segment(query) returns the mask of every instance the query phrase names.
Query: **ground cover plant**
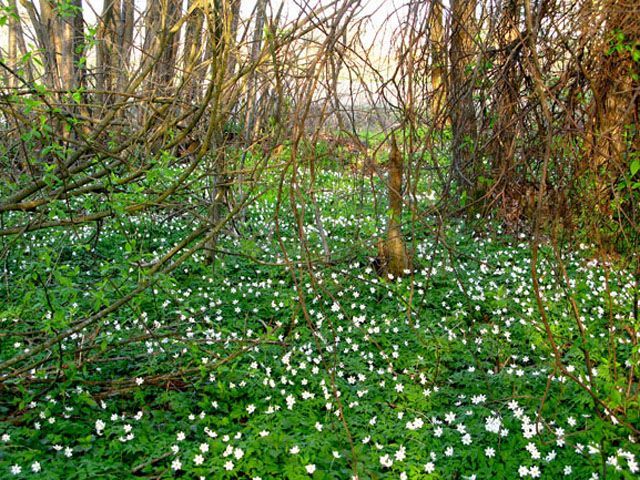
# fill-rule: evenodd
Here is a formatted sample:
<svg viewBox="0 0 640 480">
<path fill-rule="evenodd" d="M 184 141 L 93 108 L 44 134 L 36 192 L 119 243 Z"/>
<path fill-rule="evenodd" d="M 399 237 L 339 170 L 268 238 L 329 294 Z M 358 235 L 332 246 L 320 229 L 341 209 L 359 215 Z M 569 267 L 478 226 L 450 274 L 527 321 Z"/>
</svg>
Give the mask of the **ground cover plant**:
<svg viewBox="0 0 640 480">
<path fill-rule="evenodd" d="M 228 0 L 98 1 L 10 1 L 0 5 L 0 479 L 466 479 L 628 479 L 640 477 L 640 327 L 639 184 L 640 28 L 635 4 L 621 0 L 568 2 L 521 0 L 403 2 Z"/>
<path fill-rule="evenodd" d="M 214 273 L 196 257 L 106 320 L 98 329 L 83 331 L 59 343 L 61 363 L 67 350 L 82 356 L 74 367 L 38 369 L 15 398 L 4 397 L 3 413 L 20 412 L 15 421 L 4 424 L 2 469 L 6 475 L 81 478 L 122 478 L 139 476 L 241 478 L 349 478 L 356 458 L 359 478 L 475 478 L 506 477 L 633 478 L 639 472 L 636 439 L 611 411 L 602 410 L 587 393 L 554 369 L 553 356 L 537 313 L 529 272 L 529 246 L 524 237 L 475 234 L 471 225 L 457 222 L 444 228 L 440 241 L 427 234 L 415 240 L 415 269 L 409 278 L 381 279 L 371 266 L 371 252 L 362 251 L 344 264 L 315 268 L 293 280 L 278 262 L 282 250 L 266 237 L 249 246 L 234 236 L 221 241 L 222 249 L 233 252 Z M 14 325 L 2 351 L 4 361 L 31 348 L 29 332 L 43 323 L 55 332 L 65 327 L 136 279 L 136 262 L 176 243 L 190 226 L 182 217 L 160 227 L 150 218 L 140 220 L 126 237 L 117 228 L 104 232 L 93 250 L 85 249 L 93 229 L 80 232 L 78 246 L 63 252 L 55 235 L 33 235 L 24 249 L 14 249 L 7 262 L 17 293 L 1 312 L 4 328 Z M 633 329 L 634 278 L 628 273 L 593 261 L 589 245 L 565 257 L 572 294 L 558 282 L 547 250 L 540 269 L 541 285 L 555 337 L 563 340 L 563 360 L 569 372 L 586 377 L 575 319 L 570 316 L 568 295 L 575 296 L 591 348 L 593 386 L 615 403 L 638 363 L 638 347 L 631 335 L 617 347 L 617 373 L 609 357 L 610 318 Z M 361 231 L 378 228 L 373 214 L 357 216 L 336 190 L 320 199 L 332 250 L 338 252 Z M 257 232 L 268 230 L 274 204 L 267 200 L 252 205 L 245 213 Z M 82 287 L 105 277 L 104 298 L 85 295 Z M 638 410 L 629 402 L 624 422 L 637 423 Z M 295 224 L 282 222 L 282 237 L 294 236 Z M 42 277 L 55 277 L 50 288 L 35 288 Z M 341 176 L 329 173 L 321 181 L 336 185 Z M 301 288 L 308 315 L 303 315 L 296 288 Z M 93 336 L 90 349 L 83 350 L 85 336 Z M 288 255 L 297 256 L 293 241 Z"/>
</svg>

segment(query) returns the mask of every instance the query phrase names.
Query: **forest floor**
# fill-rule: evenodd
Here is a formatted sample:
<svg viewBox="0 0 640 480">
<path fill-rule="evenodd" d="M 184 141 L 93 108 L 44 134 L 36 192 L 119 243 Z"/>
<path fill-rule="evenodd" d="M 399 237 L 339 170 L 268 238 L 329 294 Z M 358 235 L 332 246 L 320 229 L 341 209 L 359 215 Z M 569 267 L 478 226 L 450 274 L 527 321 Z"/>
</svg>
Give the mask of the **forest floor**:
<svg viewBox="0 0 640 480">
<path fill-rule="evenodd" d="M 605 412 L 586 390 L 558 370 L 532 287 L 529 237 L 507 235 L 497 227 L 478 229 L 459 221 L 435 228 L 435 220 L 424 217 L 424 228 L 405 231 L 413 258 L 412 274 L 399 280 L 380 278 L 373 267 L 373 239 L 384 227 L 384 217 L 326 173 L 324 183 L 336 185 L 317 197 L 335 262 L 291 271 L 283 267 L 282 246 L 294 263 L 304 257 L 292 217 L 282 214 L 277 233 L 274 228 L 275 191 L 247 208 L 244 225 L 251 225 L 251 235 L 225 235 L 215 270 L 198 254 L 101 322 L 75 334 L 45 354 L 55 359 L 0 391 L 0 478 L 122 479 L 126 478 L 295 479 L 388 479 L 638 478 L 640 447 L 631 432 L 640 425 L 638 403 L 626 403 L 619 392 L 638 358 L 637 336 L 632 333 L 612 350 L 608 334 L 618 320 L 632 321 L 635 282 L 629 272 L 595 262 L 590 246 L 562 254 L 570 283 L 559 282 L 554 253 L 543 247 L 538 268 L 545 313 L 566 370 L 617 409 Z M 67 231 L 28 235 L 29 244 L 10 256 L 4 268 L 12 273 L 0 306 L 1 361 L 31 349 L 32 328 L 45 318 L 50 334 L 67 328 L 136 286 L 144 266 L 191 232 L 194 227 L 178 214 L 169 220 L 139 216 L 109 224 L 96 236 L 95 227 L 76 228 L 74 246 L 69 246 Z M 307 240 L 320 259 L 320 238 L 311 226 Z M 586 372 L 584 351 L 590 351 L 591 372 Z M 577 323 L 570 299 L 574 299 L 581 320 Z M 417 200 L 421 208 L 429 203 L 427 195 Z M 82 349 L 89 338 L 96 347 Z M 308 224 L 316 224 L 309 208 Z"/>
</svg>

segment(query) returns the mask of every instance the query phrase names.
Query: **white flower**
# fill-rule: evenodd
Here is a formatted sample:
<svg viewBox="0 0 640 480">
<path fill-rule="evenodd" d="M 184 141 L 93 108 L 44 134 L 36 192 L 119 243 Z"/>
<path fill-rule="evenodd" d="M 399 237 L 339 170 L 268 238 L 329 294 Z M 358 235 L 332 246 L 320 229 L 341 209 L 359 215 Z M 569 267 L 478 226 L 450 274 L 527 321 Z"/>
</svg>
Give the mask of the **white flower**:
<svg viewBox="0 0 640 480">
<path fill-rule="evenodd" d="M 429 463 L 425 464 L 424 469 L 427 474 L 433 473 L 435 470 L 435 466 L 433 462 L 427 462 Z"/>
<path fill-rule="evenodd" d="M 383 467 L 389 468 L 393 465 L 393 461 L 388 454 L 386 454 L 380 457 L 380 462 Z"/>
<path fill-rule="evenodd" d="M 299 453 L 300 451 L 299 447 L 296 445 L 295 445 L 290 449 L 289 453 L 293 455 L 295 455 Z"/>
<path fill-rule="evenodd" d="M 485 427 L 486 431 L 498 434 L 500 431 L 502 423 L 500 418 L 498 417 L 494 417 L 490 416 L 485 419 Z"/>
<path fill-rule="evenodd" d="M 144 383 L 144 379 L 140 377 L 138 377 L 135 379 L 135 383 L 139 386 L 143 384 Z"/>
<path fill-rule="evenodd" d="M 445 416 L 445 421 L 449 424 L 450 424 L 455 421 L 456 416 L 455 413 L 451 412 L 448 412 Z"/>
<path fill-rule="evenodd" d="M 106 425 L 105 422 L 99 419 L 97 419 L 95 425 L 96 431 L 98 435 L 102 435 L 103 432 Z"/>
<path fill-rule="evenodd" d="M 404 461 L 406 457 L 406 450 L 404 446 L 400 446 L 400 448 L 395 452 L 394 456 L 397 462 L 398 461 Z"/>
<path fill-rule="evenodd" d="M 31 470 L 35 473 L 37 473 L 41 471 L 41 465 L 40 463 L 36 461 L 37 462 L 32 463 L 31 468 Z"/>
<path fill-rule="evenodd" d="M 529 473 L 529 469 L 525 466 L 523 466 L 521 465 L 518 470 L 519 475 L 520 477 L 524 477 L 528 475 Z"/>
<path fill-rule="evenodd" d="M 176 458 L 177 459 L 174 459 L 171 465 L 171 468 L 176 471 L 180 470 L 182 468 L 182 464 L 180 460 Z"/>
<path fill-rule="evenodd" d="M 11 467 L 11 472 L 13 475 L 17 475 L 21 473 L 22 469 L 23 468 L 19 465 L 15 464 Z"/>
<path fill-rule="evenodd" d="M 244 456 L 244 452 L 243 450 L 239 448 L 235 448 L 234 451 L 234 457 L 238 460 L 239 460 Z"/>
<path fill-rule="evenodd" d="M 571 475 L 572 471 L 572 467 L 567 465 L 568 466 L 565 466 L 563 470 L 563 474 L 566 476 Z"/>
<path fill-rule="evenodd" d="M 209 444 L 207 443 L 201 443 L 199 447 L 199 450 L 203 453 L 207 453 L 209 450 Z"/>
<path fill-rule="evenodd" d="M 529 474 L 532 478 L 536 478 L 540 477 L 541 473 L 539 467 L 534 465 L 535 466 L 533 466 L 529 468 Z"/>
<path fill-rule="evenodd" d="M 316 471 L 316 467 L 315 464 L 309 464 L 305 466 L 305 468 L 306 472 L 311 475 Z"/>
<path fill-rule="evenodd" d="M 449 457 L 453 456 L 454 452 L 454 451 L 453 447 L 450 446 L 446 448 L 444 453 L 445 455 L 445 456 Z"/>
<path fill-rule="evenodd" d="M 246 407 L 246 412 L 247 410 L 248 414 L 252 414 L 256 409 L 255 405 L 251 404 Z"/>
<path fill-rule="evenodd" d="M 234 469 L 234 464 L 233 462 L 229 460 L 224 465 L 225 470 L 230 471 Z"/>
<path fill-rule="evenodd" d="M 184 432 L 181 431 L 177 433 L 177 441 L 181 441 L 185 440 L 186 437 Z"/>
<path fill-rule="evenodd" d="M 10 435 L 5 433 L 6 434 L 3 434 L 1 438 L 4 443 L 5 441 L 5 443 L 10 441 Z"/>
<path fill-rule="evenodd" d="M 204 461 L 204 457 L 200 454 L 199 454 L 194 457 L 194 461 L 193 459 L 195 465 L 202 465 Z"/>
<path fill-rule="evenodd" d="M 226 449 L 222 452 L 223 457 L 227 457 L 229 456 L 233 453 L 233 449 L 232 445 L 227 445 Z"/>
<path fill-rule="evenodd" d="M 406 427 L 407 429 L 412 430 L 417 430 L 421 429 L 424 425 L 424 421 L 420 418 L 415 418 L 412 423 L 411 421 L 406 423 Z"/>
<path fill-rule="evenodd" d="M 484 453 L 485 451 L 485 455 L 489 458 L 493 458 L 495 455 L 495 449 L 491 447 L 486 447 Z"/>
<path fill-rule="evenodd" d="M 462 438 L 462 443 L 467 446 L 471 444 L 472 442 L 472 440 L 470 434 L 466 433 Z"/>
<path fill-rule="evenodd" d="M 526 449 L 531 455 L 532 459 L 536 460 L 540 458 L 540 454 L 535 444 L 531 442 L 527 444 Z"/>
</svg>

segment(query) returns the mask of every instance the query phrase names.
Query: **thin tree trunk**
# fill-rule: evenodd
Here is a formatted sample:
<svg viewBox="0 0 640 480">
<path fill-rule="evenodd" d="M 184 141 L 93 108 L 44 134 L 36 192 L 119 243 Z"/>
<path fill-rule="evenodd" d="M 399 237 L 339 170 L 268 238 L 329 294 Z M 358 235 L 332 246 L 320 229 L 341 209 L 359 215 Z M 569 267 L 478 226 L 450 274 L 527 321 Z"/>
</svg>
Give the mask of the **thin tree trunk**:
<svg viewBox="0 0 640 480">
<path fill-rule="evenodd" d="M 8 24 L 9 30 L 8 34 L 7 57 L 7 63 L 10 68 L 16 70 L 18 62 L 18 41 L 17 37 L 19 32 L 18 32 L 16 24 L 19 23 L 13 15 L 9 14 L 8 17 Z M 18 80 L 11 74 L 7 72 L 3 72 L 3 76 L 6 76 L 6 80 L 5 84 L 11 89 L 15 88 L 18 84 Z M 14 11 L 17 15 L 17 11 L 14 7 Z M 9 3 L 9 7 L 12 8 L 11 3 Z"/>
<path fill-rule="evenodd" d="M 131 67 L 131 56 L 133 44 L 134 20 L 135 9 L 134 0 L 123 0 L 120 25 L 118 32 L 120 41 L 120 63 L 121 67 L 118 73 L 118 91 L 124 91 L 128 81 L 128 73 Z"/>
<path fill-rule="evenodd" d="M 472 77 L 469 67 L 474 58 L 474 38 L 476 33 L 475 4 L 474 0 L 451 0 L 451 33 L 450 62 L 451 66 L 449 87 L 452 129 L 453 136 L 452 143 L 452 178 L 456 181 L 458 189 L 463 192 L 470 193 L 475 181 L 474 174 L 474 149 L 477 135 L 476 116 L 473 98 L 473 90 Z"/>
<path fill-rule="evenodd" d="M 26 56 L 27 52 L 22 24 L 19 18 L 13 18 L 11 15 L 9 19 L 10 39 L 15 42 L 16 56 L 16 64 L 14 67 L 18 65 L 18 58 L 22 59 Z M 32 60 L 25 60 L 23 64 L 25 80 L 29 82 L 33 82 L 33 73 Z M 17 13 L 18 11 L 16 0 L 9 0 L 8 3 L 10 9 Z"/>
<path fill-rule="evenodd" d="M 439 0 L 435 0 L 432 4 L 429 19 L 430 30 L 431 72 L 431 85 L 432 95 L 430 107 L 432 120 L 440 127 L 445 119 L 443 115 L 443 110 L 446 100 L 446 90 L 443 81 L 445 69 L 446 55 L 445 56 L 444 38 L 443 15 L 442 5 Z"/>
<path fill-rule="evenodd" d="M 385 249 L 388 272 L 396 277 L 403 276 L 408 266 L 408 257 L 401 230 L 403 203 L 403 161 L 401 152 L 399 150 L 394 136 L 392 134 L 391 141 L 391 147 L 389 159 L 388 193 L 390 213 L 387 230 L 387 235 Z"/>
<path fill-rule="evenodd" d="M 105 106 L 110 105 L 113 101 L 113 92 L 115 85 L 114 79 L 118 70 L 118 60 L 120 56 L 118 37 L 118 23 L 121 16 L 121 5 L 120 0 L 104 0 L 102 12 L 99 23 L 97 51 L 97 70 L 96 77 L 97 89 L 100 93 L 98 103 Z"/>
<path fill-rule="evenodd" d="M 509 190 L 510 185 L 514 183 L 513 171 L 517 134 L 518 102 L 520 86 L 520 78 L 518 74 L 518 60 L 522 45 L 518 28 L 520 0 L 504 0 L 500 21 L 496 34 L 498 40 L 497 47 L 498 52 L 495 61 L 499 68 L 498 77 L 495 84 L 495 91 L 496 105 L 493 136 L 490 147 L 492 154 L 492 178 L 494 179 L 492 200 L 497 197 L 501 199 L 500 207 L 505 215 L 520 212 L 510 212 L 512 199 Z"/>
<path fill-rule="evenodd" d="M 73 18 L 72 26 L 73 42 L 72 41 L 73 58 L 72 67 L 74 79 L 74 88 L 82 88 L 85 84 L 85 70 L 86 72 L 85 62 L 82 61 L 86 54 L 85 50 L 84 19 L 82 0 L 72 0 L 72 4 L 75 8 L 75 14 Z"/>
<path fill-rule="evenodd" d="M 215 81 L 218 99 L 226 79 L 232 75 L 235 68 L 234 51 L 238 24 L 237 17 L 239 13 L 239 0 L 232 0 L 229 5 L 223 0 L 215 0 L 213 9 L 211 31 L 213 53 L 211 82 Z M 212 174 L 210 192 L 210 218 L 211 228 L 215 228 L 224 219 L 224 211 L 230 187 L 230 178 L 227 172 L 227 163 L 223 131 L 226 119 L 220 111 L 221 115 L 217 123 L 217 128 L 213 136 L 213 162 L 211 166 Z M 208 261 L 215 269 L 215 252 L 218 238 L 216 234 L 206 246 L 209 251 Z"/>
<path fill-rule="evenodd" d="M 152 79 L 154 89 L 161 95 L 167 95 L 171 90 L 175 76 L 175 63 L 177 54 L 179 37 L 178 32 L 172 34 L 171 29 L 178 20 L 181 12 L 180 4 L 180 0 L 162 0 L 160 10 L 156 12 L 158 16 L 154 17 L 154 21 L 153 25 L 157 27 L 158 31 L 147 32 L 147 34 L 162 36 L 161 49 L 158 60 L 154 68 Z"/>
<path fill-rule="evenodd" d="M 55 23 L 58 30 L 59 46 L 58 44 L 57 56 L 61 85 L 64 90 L 74 90 L 76 87 L 77 76 L 75 75 L 74 60 L 76 56 L 74 49 L 75 29 L 75 13 L 73 16 L 63 17 L 57 10 L 55 13 Z"/>
<path fill-rule="evenodd" d="M 37 44 L 42 56 L 42 61 L 44 69 L 43 76 L 43 83 L 54 89 L 61 89 L 59 78 L 56 57 L 58 38 L 57 31 L 54 27 L 54 22 L 51 5 L 48 0 L 40 0 L 40 11 L 37 10 L 34 2 L 27 0 L 20 0 L 21 4 L 26 10 L 36 35 Z"/>
<path fill-rule="evenodd" d="M 191 11 L 190 17 L 187 22 L 185 37 L 183 59 L 183 66 L 182 66 L 186 81 L 190 83 L 186 99 L 188 103 L 196 104 L 198 97 L 198 93 L 202 91 L 202 83 L 198 81 L 197 72 L 202 62 L 202 55 L 203 51 L 202 42 L 203 38 L 204 14 L 201 8 L 193 8 L 198 2 L 198 0 L 190 0 L 188 6 L 189 11 Z"/>
<path fill-rule="evenodd" d="M 257 112 L 259 107 L 257 87 L 258 76 L 258 72 L 254 70 L 251 74 L 247 94 L 245 125 L 245 141 L 248 143 L 254 135 L 255 131 Z M 262 42 L 266 11 L 266 0 L 258 0 L 256 7 L 255 25 L 253 35 L 250 57 L 250 61 L 252 65 L 256 63 L 259 57 L 262 46 Z"/>
</svg>

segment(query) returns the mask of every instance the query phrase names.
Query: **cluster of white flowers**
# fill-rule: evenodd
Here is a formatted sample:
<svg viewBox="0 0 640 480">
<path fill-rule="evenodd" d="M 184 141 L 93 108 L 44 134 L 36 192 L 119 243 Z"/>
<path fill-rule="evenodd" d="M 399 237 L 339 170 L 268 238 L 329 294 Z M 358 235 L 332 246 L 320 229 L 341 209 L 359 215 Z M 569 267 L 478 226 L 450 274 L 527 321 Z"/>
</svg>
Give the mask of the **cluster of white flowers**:
<svg viewBox="0 0 640 480">
<path fill-rule="evenodd" d="M 206 378 L 247 399 L 246 404 L 234 405 L 242 419 L 236 431 L 216 421 L 223 416 L 228 400 L 206 400 L 207 408 L 192 412 L 178 428 L 166 465 L 177 471 L 212 464 L 241 477 L 246 455 L 281 435 L 279 419 L 294 419 L 309 436 L 334 438 L 338 420 L 356 418 L 366 427 L 353 436 L 363 449 L 370 449 L 383 469 L 395 467 L 392 473 L 404 478 L 412 474 L 402 471 L 401 463 L 418 459 L 428 475 L 446 467 L 446 459 L 458 461 L 473 451 L 489 463 L 498 461 L 516 443 L 519 468 L 509 476 L 537 478 L 556 470 L 570 476 L 577 465 L 559 465 L 559 459 L 573 454 L 575 459 L 603 453 L 577 426 L 583 419 L 577 412 L 566 420 L 542 418 L 512 398 L 507 405 L 499 387 L 489 393 L 477 379 L 486 374 L 496 383 L 505 381 L 521 386 L 527 381 L 538 382 L 550 375 L 549 351 L 536 344 L 523 343 L 540 325 L 535 312 L 527 262 L 515 258 L 526 245 L 515 245 L 484 257 L 479 263 L 462 261 L 455 268 L 471 303 L 465 304 L 456 285 L 431 295 L 431 278 L 452 274 L 454 266 L 438 253 L 433 239 L 415 242 L 417 263 L 426 267 L 411 272 L 412 279 L 379 279 L 371 268 L 356 262 L 327 271 L 314 271 L 315 281 L 332 292 L 324 297 L 310 281 L 299 286 L 308 296 L 308 313 L 313 332 L 306 332 L 307 323 L 298 310 L 290 317 L 289 307 L 299 301 L 288 281 L 268 278 L 269 272 L 239 273 L 220 282 L 204 275 L 202 285 L 177 288 L 163 305 L 168 317 L 176 316 L 181 325 L 162 319 L 152 320 L 146 312 L 130 322 L 107 317 L 101 336 L 108 342 L 131 333 L 145 333 L 148 325 L 156 329 L 170 328 L 175 338 L 146 338 L 142 348 L 150 354 L 166 352 L 179 361 L 193 361 L 208 369 L 220 355 L 227 355 L 235 345 L 249 345 L 242 378 L 228 379 L 214 370 Z M 458 357 L 457 375 L 463 377 L 452 395 L 450 386 L 423 366 L 434 359 L 415 339 L 426 332 L 448 343 Z M 133 441 L 143 414 L 113 414 L 109 423 L 104 402 L 100 406 L 101 418 L 89 418 L 89 430 L 95 429 L 96 442 L 107 442 L 119 437 L 122 443 Z M 324 466 L 300 437 L 281 443 L 303 474 L 314 475 L 317 464 Z M 614 450 L 605 450 L 607 470 L 638 474 L 638 464 L 631 448 Z M 40 407 L 42 411 L 34 429 L 52 429 L 58 418 L 72 419 L 71 410 Z M 543 297 L 550 302 L 567 301 L 562 290 L 552 287 L 549 267 L 541 264 Z M 593 266 L 577 272 L 584 274 L 594 299 L 607 293 Z M 608 312 L 608 303 L 585 309 L 583 321 L 594 338 L 599 334 L 587 312 L 603 318 Z M 334 211 L 326 220 L 327 228 L 354 226 L 357 221 Z M 279 335 L 277 348 L 259 344 L 258 338 L 267 327 Z M 414 302 L 417 307 L 408 316 L 389 313 L 399 300 Z M 250 213 L 258 215 L 257 227 L 267 229 L 269 207 L 259 203 Z M 65 444 L 53 449 L 68 458 L 79 457 L 83 448 Z M 129 383 L 150 388 L 146 369 L 129 376 Z M 612 305 L 623 306 L 630 298 L 631 288 L 611 296 Z M 416 439 L 437 451 L 428 458 L 412 449 Z M 13 462 L 7 467 L 14 476 L 29 470 L 30 463 Z M 585 378 L 586 370 L 578 364 L 566 364 L 567 371 Z M 333 449 L 330 461 L 346 464 L 348 455 Z M 437 319 L 427 313 L 436 294 L 444 297 L 436 303 Z M 238 433 L 250 436 L 251 449 L 235 439 Z M 488 249 L 488 239 L 477 237 L 478 253 Z M 370 399 L 381 396 L 386 399 L 372 413 Z M 395 427 L 393 444 L 384 444 L 387 430 Z M 265 249 L 265 260 L 278 261 L 275 251 Z M 79 335 L 63 345 L 70 349 L 83 340 Z M 212 458 L 211 452 L 221 442 L 221 458 Z M 296 246 L 295 236 L 282 240 L 292 248 Z M 283 332 L 290 318 L 293 325 L 287 338 Z M 40 463 L 33 462 L 30 470 L 40 472 Z M 192 345 L 207 346 L 194 355 Z M 475 472 L 462 472 L 464 478 L 475 478 Z M 345 243 L 348 238 L 338 236 L 331 241 Z M 2 442 L 11 442 L 10 434 L 2 434 Z M 500 356 L 491 350 L 498 341 Z M 420 402 L 426 399 L 437 414 Z M 327 356 L 337 359 L 327 367 Z M 525 398 L 529 393 L 518 392 L 517 398 Z M 559 377 L 551 377 L 554 382 L 566 381 Z M 18 341 L 15 349 L 26 347 Z M 588 372 L 597 376 L 597 367 Z"/>
</svg>

